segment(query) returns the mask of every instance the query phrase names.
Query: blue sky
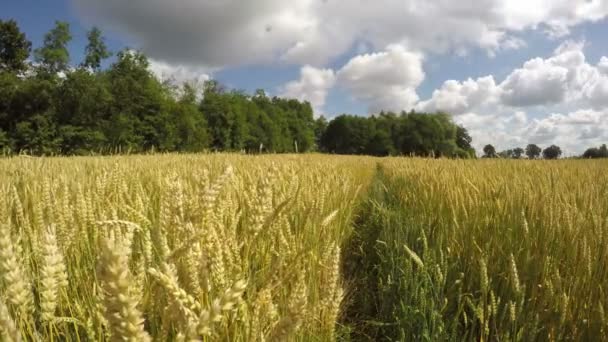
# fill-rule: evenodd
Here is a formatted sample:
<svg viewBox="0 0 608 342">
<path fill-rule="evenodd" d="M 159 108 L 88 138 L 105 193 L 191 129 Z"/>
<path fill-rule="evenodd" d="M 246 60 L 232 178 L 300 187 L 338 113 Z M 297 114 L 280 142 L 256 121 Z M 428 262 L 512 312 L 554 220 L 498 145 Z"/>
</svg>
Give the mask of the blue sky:
<svg viewBox="0 0 608 342">
<path fill-rule="evenodd" d="M 608 79 L 608 45 L 604 39 L 608 34 L 608 3 L 601 0 L 530 0 L 461 2 L 414 0 L 379 0 L 374 2 L 323 0 L 260 0 L 252 4 L 234 0 L 215 1 L 205 0 L 146 1 L 94 0 L 19 1 L 2 0 L 0 19 L 16 19 L 36 48 L 56 20 L 69 21 L 74 38 L 70 47 L 73 64 L 79 63 L 86 43 L 86 31 L 93 25 L 101 26 L 111 50 L 116 52 L 127 46 L 143 50 L 151 59 L 151 69 L 162 78 L 172 77 L 176 82 L 199 82 L 211 77 L 230 87 L 251 91 L 261 87 L 271 94 L 311 101 L 317 114 L 331 117 L 343 113 L 366 115 L 383 110 L 444 110 L 454 115 L 454 120 L 468 128 L 478 148 L 491 141 L 500 149 L 533 143 L 561 145 L 567 153 L 577 153 L 587 147 L 608 141 Z"/>
</svg>

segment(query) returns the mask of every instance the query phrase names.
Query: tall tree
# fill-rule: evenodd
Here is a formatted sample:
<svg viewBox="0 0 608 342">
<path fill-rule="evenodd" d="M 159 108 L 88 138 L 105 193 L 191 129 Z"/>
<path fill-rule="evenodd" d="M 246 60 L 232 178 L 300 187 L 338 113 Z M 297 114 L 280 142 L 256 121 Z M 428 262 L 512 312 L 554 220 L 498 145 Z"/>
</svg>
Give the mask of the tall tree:
<svg viewBox="0 0 608 342">
<path fill-rule="evenodd" d="M 133 150 L 149 150 L 153 149 L 164 151 L 172 150 L 176 144 L 175 122 L 170 119 L 169 92 L 149 70 L 149 63 L 145 55 L 139 52 L 126 49 L 118 54 L 118 59 L 110 68 L 107 73 L 111 95 L 113 99 L 111 107 L 111 115 L 110 122 L 106 136 L 114 147 L 129 148 Z"/>
<path fill-rule="evenodd" d="M 525 153 L 529 159 L 536 159 L 541 155 L 542 149 L 538 146 L 535 144 L 530 144 L 526 146 Z"/>
<path fill-rule="evenodd" d="M 608 148 L 606 144 L 602 144 L 599 149 L 599 154 L 600 158 L 608 158 Z"/>
<path fill-rule="evenodd" d="M 67 45 L 72 39 L 69 23 L 60 21 L 55 21 L 55 27 L 48 32 L 44 37 L 43 46 L 35 50 L 35 55 L 36 61 L 40 63 L 45 71 L 52 75 L 68 69 L 70 58 Z"/>
<path fill-rule="evenodd" d="M 315 142 L 317 149 L 317 150 L 321 150 L 321 139 L 326 129 L 327 129 L 328 123 L 324 116 L 320 116 L 315 120 L 314 129 L 315 138 Z"/>
<path fill-rule="evenodd" d="M 582 156 L 584 158 L 592 159 L 599 158 L 608 158 L 608 148 L 605 143 L 598 148 L 594 147 L 593 147 L 586 150 Z"/>
<path fill-rule="evenodd" d="M 176 148 L 181 151 L 196 152 L 202 151 L 208 147 L 209 143 L 209 135 L 207 122 L 203 114 L 199 111 L 196 103 L 197 99 L 196 89 L 191 85 L 187 83 L 183 85 L 183 93 L 180 99 L 174 105 L 173 113 L 176 126 L 176 131 L 178 139 Z"/>
<path fill-rule="evenodd" d="M 458 152 L 459 157 L 463 157 L 470 158 L 475 157 L 475 149 L 471 146 L 472 139 L 465 127 L 458 125 L 456 132 L 456 144 L 461 151 Z"/>
<path fill-rule="evenodd" d="M 108 58 L 112 55 L 105 44 L 105 40 L 100 29 L 94 26 L 87 34 L 88 43 L 85 50 L 85 58 L 82 64 L 83 67 L 88 68 L 94 71 L 98 71 L 101 67 L 101 64 L 103 60 Z"/>
<path fill-rule="evenodd" d="M 4 21 L 0 20 L 0 71 L 7 71 L 15 73 L 18 73 L 25 70 L 27 66 L 26 60 L 29 56 L 31 49 L 31 42 L 27 40 L 25 34 L 21 32 L 15 20 Z"/>
<path fill-rule="evenodd" d="M 518 147 L 514 149 L 513 150 L 513 158 L 516 159 L 520 159 L 524 153 L 525 152 L 523 148 L 519 147 Z"/>
<path fill-rule="evenodd" d="M 547 159 L 557 159 L 561 156 L 562 152 L 560 147 L 555 145 L 551 145 L 543 150 L 542 153 L 544 158 Z"/>
<path fill-rule="evenodd" d="M 483 147 L 484 154 L 483 158 L 496 158 L 497 156 L 496 150 L 494 146 L 490 144 L 489 144 Z"/>
</svg>

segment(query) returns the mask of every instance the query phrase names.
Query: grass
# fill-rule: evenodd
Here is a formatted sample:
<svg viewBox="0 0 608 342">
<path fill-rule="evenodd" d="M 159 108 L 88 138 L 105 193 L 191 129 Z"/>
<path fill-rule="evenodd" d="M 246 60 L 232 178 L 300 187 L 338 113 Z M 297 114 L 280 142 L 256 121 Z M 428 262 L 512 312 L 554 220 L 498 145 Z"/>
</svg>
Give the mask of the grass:
<svg viewBox="0 0 608 342">
<path fill-rule="evenodd" d="M 323 156 L 319 155 L 246 156 L 223 154 L 61 158 L 0 158 L 0 340 L 200 340 L 267 341 L 390 340 L 608 340 L 606 317 L 608 201 L 608 163 L 601 161 L 520 161 L 486 160 L 471 161 Z"/>
</svg>

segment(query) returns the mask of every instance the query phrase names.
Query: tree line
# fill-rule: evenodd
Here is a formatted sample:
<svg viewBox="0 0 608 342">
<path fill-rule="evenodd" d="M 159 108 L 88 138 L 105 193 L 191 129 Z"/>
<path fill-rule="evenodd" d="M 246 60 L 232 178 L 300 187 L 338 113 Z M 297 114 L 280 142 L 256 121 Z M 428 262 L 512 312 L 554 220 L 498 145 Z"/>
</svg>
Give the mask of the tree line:
<svg viewBox="0 0 608 342">
<path fill-rule="evenodd" d="M 541 156 L 545 159 L 557 159 L 562 156 L 562 151 L 560 147 L 556 145 L 551 145 L 543 149 L 535 144 L 528 144 L 525 149 L 519 147 L 512 149 L 508 149 L 497 153 L 494 145 L 488 144 L 483 149 L 483 158 L 521 159 L 525 156 L 529 159 L 539 159 Z M 608 148 L 605 143 L 598 148 L 593 147 L 586 150 L 579 158 L 589 159 L 604 158 L 608 158 Z"/>
<path fill-rule="evenodd" d="M 35 155 L 109 153 L 121 151 L 141 152 L 150 150 L 195 152 L 199 151 L 298 152 L 316 151 L 344 154 L 393 155 L 398 154 L 430 156 L 473 157 L 475 153 L 471 146 L 471 138 L 463 127 L 456 126 L 448 114 L 402 113 L 383 113 L 367 118 L 348 115 L 342 115 L 329 122 L 323 117 L 315 119 L 309 102 L 267 96 L 261 89 L 250 95 L 242 91 L 226 89 L 216 81 L 208 81 L 200 88 L 188 83 L 178 86 L 161 81 L 150 72 L 148 59 L 141 52 L 125 49 L 116 54 L 112 64 L 104 69 L 103 62 L 112 56 L 99 29 L 93 28 L 87 34 L 88 41 L 83 59 L 79 65 L 71 62 L 68 45 L 72 39 L 69 23 L 58 21 L 44 37 L 42 45 L 32 51 L 32 45 L 14 20 L 0 21 L 0 150 L 16 153 L 24 151 Z"/>
</svg>

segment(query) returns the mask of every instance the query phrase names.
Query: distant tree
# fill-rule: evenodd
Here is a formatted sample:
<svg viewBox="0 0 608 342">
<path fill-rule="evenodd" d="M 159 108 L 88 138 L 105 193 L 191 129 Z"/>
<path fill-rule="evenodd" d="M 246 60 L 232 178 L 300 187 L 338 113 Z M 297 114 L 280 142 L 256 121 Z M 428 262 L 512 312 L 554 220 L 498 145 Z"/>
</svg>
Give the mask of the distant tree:
<svg viewBox="0 0 608 342">
<path fill-rule="evenodd" d="M 534 144 L 530 144 L 526 146 L 525 153 L 529 159 L 536 159 L 541 155 L 542 149 L 538 146 Z"/>
<path fill-rule="evenodd" d="M 326 152 L 339 154 L 364 154 L 370 139 L 371 130 L 367 118 L 347 115 L 342 115 L 337 117 L 329 123 L 327 128 L 321 140 Z"/>
<path fill-rule="evenodd" d="M 15 20 L 4 21 L 0 20 L 0 71 L 8 71 L 14 73 L 18 73 L 25 70 L 27 66 L 26 61 L 30 54 L 31 48 L 31 42 L 27 40 L 25 34 L 21 32 Z"/>
<path fill-rule="evenodd" d="M 197 99 L 196 89 L 191 85 L 187 83 L 183 85 L 183 93 L 180 99 L 174 104 L 173 112 L 178 140 L 176 148 L 181 151 L 198 152 L 205 150 L 209 144 L 209 135 L 207 122 L 203 114 L 199 111 L 196 103 Z"/>
<path fill-rule="evenodd" d="M 168 91 L 149 70 L 149 62 L 145 55 L 136 51 L 126 49 L 118 54 L 117 60 L 110 68 L 107 73 L 108 85 L 112 98 L 110 116 L 106 130 L 106 137 L 113 148 L 130 149 L 136 151 L 145 151 L 153 149 L 163 151 L 169 151 L 174 149 L 178 139 L 176 132 L 175 122 L 171 118 L 171 103 L 167 95 Z"/>
<path fill-rule="evenodd" d="M 513 156 L 513 151 L 512 149 L 509 149 L 502 151 L 498 153 L 498 155 L 500 158 L 507 159 L 511 159 Z"/>
<path fill-rule="evenodd" d="M 55 21 L 55 27 L 48 32 L 44 37 L 43 46 L 35 50 L 35 55 L 36 61 L 42 65 L 44 71 L 51 75 L 53 75 L 61 71 L 64 71 L 68 69 L 70 59 L 69 52 L 67 45 L 72 39 L 69 23 L 60 21 Z"/>
<path fill-rule="evenodd" d="M 465 127 L 459 126 L 457 126 L 456 135 L 456 142 L 457 146 L 465 150 L 470 149 L 471 147 L 472 139 Z"/>
<path fill-rule="evenodd" d="M 82 66 L 89 69 L 94 71 L 98 71 L 101 67 L 101 62 L 105 59 L 109 58 L 112 54 L 108 49 L 106 45 L 100 29 L 93 27 L 87 34 L 88 44 L 85 50 L 85 58 L 82 64 Z"/>
<path fill-rule="evenodd" d="M 400 152 L 403 154 L 408 155 L 444 157 L 453 157 L 456 153 L 458 149 L 456 142 L 457 130 L 457 126 L 453 123 L 450 115 L 443 113 L 438 113 L 432 114 L 411 112 L 400 116 L 401 122 L 400 128 L 401 132 L 401 141 Z"/>
<path fill-rule="evenodd" d="M 468 132 L 465 128 L 461 126 L 457 126 L 456 135 L 456 144 L 460 150 L 458 153 L 459 157 L 471 158 L 475 156 L 475 149 L 471 146 L 472 141 L 472 137 L 468 133 Z"/>
<path fill-rule="evenodd" d="M 590 148 L 589 148 L 583 153 L 582 158 L 591 159 L 601 158 L 600 157 L 600 153 L 598 148 L 594 147 Z"/>
<path fill-rule="evenodd" d="M 547 159 L 557 159 L 561 156 L 562 152 L 559 146 L 553 145 L 551 145 L 543 150 L 542 153 L 544 158 Z"/>
<path fill-rule="evenodd" d="M 582 156 L 584 158 L 590 159 L 601 158 L 608 158 L 608 148 L 605 143 L 598 148 L 595 147 L 587 149 Z"/>
<path fill-rule="evenodd" d="M 518 147 L 514 149 L 513 148 L 513 153 L 512 157 L 515 159 L 520 159 L 523 155 L 525 152 L 524 148 Z"/>
<path fill-rule="evenodd" d="M 497 154 L 494 146 L 490 144 L 489 144 L 483 147 L 484 154 L 483 158 L 496 158 L 497 156 Z"/>
<path fill-rule="evenodd" d="M 103 77 L 83 70 L 77 70 L 67 74 L 65 80 L 59 84 L 58 93 L 62 95 L 57 97 L 54 102 L 56 110 L 55 118 L 61 139 L 61 154 L 86 154 L 91 151 L 101 151 L 107 144 L 105 128 L 109 125 L 111 113 L 112 96 L 107 83 Z"/>
<path fill-rule="evenodd" d="M 328 123 L 324 116 L 320 116 L 315 120 L 314 127 L 315 143 L 317 147 L 318 150 L 322 149 L 321 148 L 321 139 L 326 129 L 327 129 Z"/>
</svg>

